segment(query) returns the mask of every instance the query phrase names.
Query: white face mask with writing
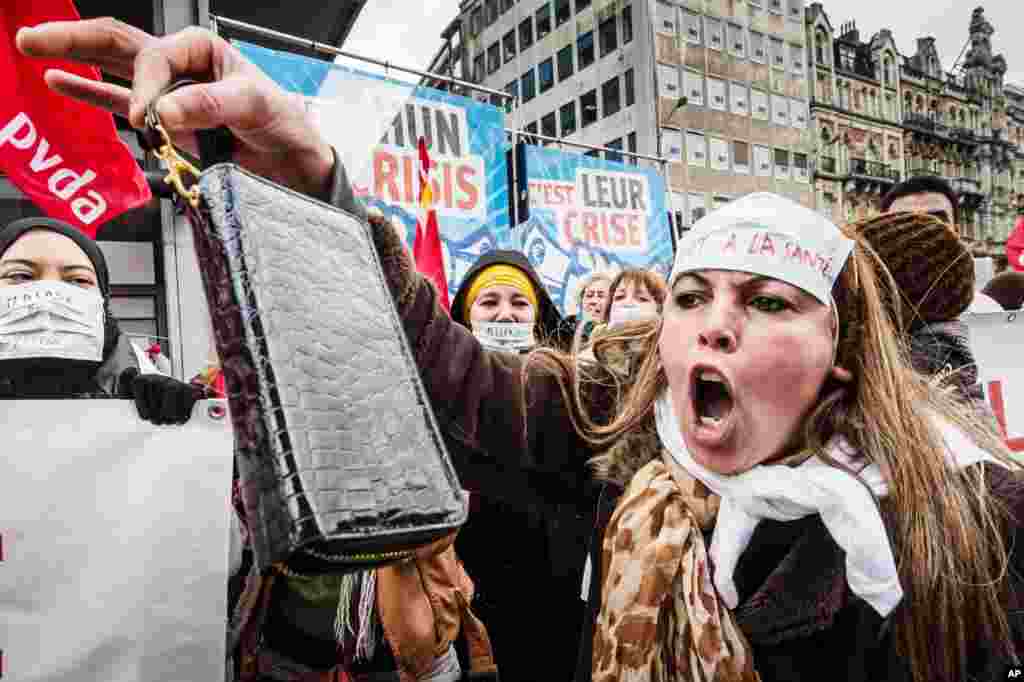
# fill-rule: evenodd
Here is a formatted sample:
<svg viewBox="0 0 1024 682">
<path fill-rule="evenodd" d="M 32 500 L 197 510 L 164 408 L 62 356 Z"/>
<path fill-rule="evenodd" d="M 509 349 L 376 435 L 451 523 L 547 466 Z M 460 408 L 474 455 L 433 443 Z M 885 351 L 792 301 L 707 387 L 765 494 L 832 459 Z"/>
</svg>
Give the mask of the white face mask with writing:
<svg viewBox="0 0 1024 682">
<path fill-rule="evenodd" d="M 613 303 L 609 316 L 608 327 L 614 328 L 628 322 L 633 322 L 649 320 L 657 317 L 658 313 L 646 307 L 633 303 Z"/>
<path fill-rule="evenodd" d="M 0 288 L 0 360 L 46 358 L 101 363 L 104 344 L 104 301 L 99 291 L 57 281 L 38 281 Z"/>
<path fill-rule="evenodd" d="M 473 322 L 472 326 L 474 335 L 486 349 L 519 353 L 527 351 L 535 346 L 534 329 L 534 322 L 522 323 L 504 322 L 500 323 L 482 322 Z"/>
</svg>

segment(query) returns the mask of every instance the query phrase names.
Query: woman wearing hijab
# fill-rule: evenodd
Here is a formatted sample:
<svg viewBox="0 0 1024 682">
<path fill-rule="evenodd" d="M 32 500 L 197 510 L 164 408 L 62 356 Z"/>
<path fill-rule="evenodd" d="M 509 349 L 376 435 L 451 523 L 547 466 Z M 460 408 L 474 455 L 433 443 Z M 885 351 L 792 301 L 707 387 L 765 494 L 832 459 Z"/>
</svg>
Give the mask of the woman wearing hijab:
<svg viewBox="0 0 1024 682">
<path fill-rule="evenodd" d="M 508 478 L 517 475 L 479 466 L 478 457 L 488 457 L 454 437 L 447 438 L 448 449 L 458 465 L 479 469 L 481 488 L 489 492 L 471 496 L 471 514 L 456 540 L 456 549 L 476 587 L 475 609 L 489 632 L 502 679 L 508 681 L 571 679 L 579 637 L 581 611 L 576 597 L 590 524 L 590 506 L 562 496 L 545 494 L 548 488 L 559 489 L 557 483 L 532 482 L 512 483 Z M 471 331 L 482 346 L 500 354 L 523 354 L 549 339 L 562 322 L 559 313 L 525 256 L 518 251 L 500 250 L 483 255 L 468 272 L 452 301 L 451 320 Z M 502 493 L 506 484 L 511 488 L 531 488 L 531 499 L 506 498 Z"/>
<path fill-rule="evenodd" d="M 378 219 L 370 221 L 378 251 L 431 402 L 444 414 L 443 429 L 477 451 L 479 466 L 515 472 L 503 489 L 512 497 L 531 494 L 519 475 L 560 481 L 563 495 L 581 495 L 590 480 L 605 483 L 593 541 L 594 569 L 578 679 L 688 682 L 696 680 L 903 680 L 923 682 L 1005 678 L 1008 665 L 1020 665 L 1024 561 L 1017 547 L 1024 504 L 1020 471 L 991 425 L 910 368 L 886 305 L 901 306 L 894 282 L 863 238 L 782 197 L 760 193 L 740 198 L 699 221 L 681 240 L 669 281 L 671 296 L 659 322 L 642 334 L 623 326 L 622 340 L 641 344 L 639 370 L 628 385 L 591 372 L 596 366 L 544 349 L 524 356 L 486 351 L 472 333 L 449 319 L 397 235 Z M 27 54 L 98 62 L 134 80 L 133 91 L 47 74 L 54 87 L 125 112 L 141 125 L 141 108 L 176 76 L 213 78 L 160 102 L 160 111 L 178 115 L 173 132 L 225 124 L 240 139 L 237 160 L 289 187 L 342 205 L 351 193 L 329 147 L 297 104 L 222 39 L 197 29 L 156 41 L 110 22 L 58 22 L 18 32 L 18 47 Z M 223 98 L 214 113 L 200 102 Z M 462 483 L 475 484 L 463 467 Z"/>
<path fill-rule="evenodd" d="M 158 374 L 139 374 L 137 357 L 110 310 L 110 284 L 107 263 L 97 244 L 71 225 L 51 218 L 31 217 L 13 221 L 0 232 L 0 391 L 6 398 L 134 397 L 140 417 L 156 424 L 179 424 L 188 421 L 193 405 L 204 394 L 183 382 Z"/>
</svg>

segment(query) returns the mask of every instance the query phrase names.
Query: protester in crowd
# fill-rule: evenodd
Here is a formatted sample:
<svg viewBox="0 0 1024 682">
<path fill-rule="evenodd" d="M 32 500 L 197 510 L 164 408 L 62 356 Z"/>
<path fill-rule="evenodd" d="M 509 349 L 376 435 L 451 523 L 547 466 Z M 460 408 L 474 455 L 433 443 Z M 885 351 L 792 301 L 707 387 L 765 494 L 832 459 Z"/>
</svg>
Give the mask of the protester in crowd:
<svg viewBox="0 0 1024 682">
<path fill-rule="evenodd" d="M 974 264 L 969 252 L 949 223 L 925 213 L 884 213 L 852 225 L 851 229 L 861 235 L 874 250 L 896 283 L 899 305 L 889 304 L 894 323 L 906 336 L 914 367 L 929 377 L 941 373 L 955 383 L 963 396 L 979 404 L 984 401 L 977 382 L 978 368 L 969 344 L 968 327 L 960 318 L 974 300 Z"/>
<path fill-rule="evenodd" d="M 612 282 L 609 289 L 609 305 L 601 321 L 607 326 L 614 328 L 625 322 L 651 319 L 659 315 L 668 293 L 667 285 L 660 275 L 650 270 L 639 268 L 628 268 L 621 271 Z"/>
<path fill-rule="evenodd" d="M 993 277 L 981 292 L 995 300 L 1002 310 L 1011 311 L 1021 310 L 1024 300 L 1024 271 L 1006 270 Z"/>
<path fill-rule="evenodd" d="M 455 542 L 456 549 L 476 587 L 475 611 L 487 627 L 503 681 L 571 679 L 579 637 L 581 614 L 576 597 L 591 523 L 589 505 L 570 498 L 562 502 L 539 491 L 530 499 L 504 497 L 504 486 L 516 489 L 522 486 L 509 483 L 505 473 L 488 466 L 480 467 L 476 459 L 488 456 L 464 444 L 461 439 L 448 437 L 447 446 L 458 468 L 477 468 L 469 518 Z M 558 311 L 526 257 L 518 251 L 502 250 L 485 253 L 469 270 L 452 300 L 451 320 L 471 331 L 484 347 L 496 352 L 525 353 L 552 336 L 562 322 Z M 538 619 L 538 604 L 544 604 L 544 616 Z M 545 661 L 538 669 L 537 660 Z"/>
<path fill-rule="evenodd" d="M 431 401 L 446 408 L 442 427 L 482 453 L 477 459 L 563 485 L 564 493 L 580 492 L 593 477 L 606 482 L 604 504 L 597 528 L 590 609 L 593 655 L 584 655 L 580 679 L 609 680 L 955 680 L 1004 678 L 1007 663 L 1019 664 L 1022 560 L 1011 552 L 1024 508 L 1020 471 L 993 429 L 905 364 L 888 306 L 900 307 L 895 285 L 862 237 L 848 236 L 816 213 L 773 195 L 756 194 L 735 201 L 695 224 L 680 246 L 670 280 L 671 300 L 655 329 L 638 338 L 627 325 L 621 335 L 643 343 L 643 361 L 632 385 L 609 385 L 572 357 L 541 349 L 525 357 L 485 351 L 471 333 L 451 321 L 437 302 L 436 290 L 417 273 L 398 234 L 376 224 L 372 233 Z M 289 187 L 348 207 L 345 173 L 303 110 L 221 38 L 196 30 L 155 41 L 122 25 L 100 21 L 59 23 L 18 33 L 18 46 L 29 55 L 83 59 L 134 79 L 133 91 L 47 74 L 53 87 L 131 115 L 140 126 L 142 107 L 175 77 L 213 79 L 160 100 L 157 108 L 180 145 L 190 128 L 224 125 L 239 138 L 238 162 Z M 809 249 L 829 266 L 811 269 L 764 246 L 774 232 L 790 236 L 792 248 Z M 732 231 L 741 235 L 745 248 L 727 248 Z"/>
<path fill-rule="evenodd" d="M 608 293 L 613 276 L 605 272 L 594 272 L 581 282 L 577 291 L 577 313 L 566 318 L 559 332 L 557 347 L 566 350 L 578 349 L 585 345 L 594 328 L 605 316 L 609 302 Z"/>
<path fill-rule="evenodd" d="M 106 397 L 133 397 L 140 417 L 156 424 L 182 424 L 190 418 L 193 405 L 202 395 L 187 384 L 160 374 L 140 373 L 138 361 L 127 335 L 122 333 L 110 309 L 111 290 L 106 259 L 96 243 L 73 226 L 52 218 L 32 217 L 12 221 L 0 233 L 0 296 L 11 291 L 34 298 L 33 309 L 7 308 L 0 324 L 6 342 L 0 350 L 0 393 L 9 398 Z M 40 332 L 38 326 L 26 327 L 24 314 L 43 314 L 56 342 L 45 349 L 31 345 L 31 336 Z"/>
</svg>

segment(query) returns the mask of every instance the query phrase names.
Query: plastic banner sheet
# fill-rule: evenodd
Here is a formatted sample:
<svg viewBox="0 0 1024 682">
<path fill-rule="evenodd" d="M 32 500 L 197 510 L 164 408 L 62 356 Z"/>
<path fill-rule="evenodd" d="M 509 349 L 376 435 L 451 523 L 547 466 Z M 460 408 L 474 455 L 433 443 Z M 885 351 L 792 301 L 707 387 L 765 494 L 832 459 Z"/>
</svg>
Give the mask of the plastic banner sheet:
<svg viewBox="0 0 1024 682">
<path fill-rule="evenodd" d="M 237 42 L 236 46 L 281 86 L 306 97 L 307 105 L 327 140 L 335 147 L 351 178 L 357 195 L 405 228 L 406 243 L 413 244 L 419 207 L 419 165 L 417 149 L 419 137 L 424 137 L 433 164 L 432 181 L 449 293 L 452 298 L 467 271 L 483 252 L 513 246 L 509 226 L 504 123 L 504 113 L 494 106 L 431 88 L 419 86 L 298 55 Z"/>
<path fill-rule="evenodd" d="M 528 221 L 517 229 L 517 243 L 541 277 L 555 304 L 567 315 L 575 313 L 577 289 L 582 280 L 595 271 L 619 270 L 625 267 L 638 267 L 654 270 L 667 278 L 672 265 L 673 247 L 666 206 L 665 181 L 655 170 L 527 145 L 526 162 L 530 209 Z"/>
<path fill-rule="evenodd" d="M 22 682 L 212 682 L 224 679 L 227 601 L 228 541 L 233 442 L 225 401 L 199 401 L 188 424 L 181 426 L 155 426 L 138 418 L 133 402 L 125 400 L 0 401 L 5 451 L 0 463 L 0 645 L 2 652 L 2 679 Z"/>
<path fill-rule="evenodd" d="M 987 401 L 998 421 L 1009 446 L 1019 457 L 1024 457 L 1024 365 L 1021 361 L 1021 351 L 1024 347 L 1024 316 L 1019 312 L 972 314 L 963 316 L 970 328 L 970 343 L 979 371 L 979 379 L 982 383 Z"/>
</svg>

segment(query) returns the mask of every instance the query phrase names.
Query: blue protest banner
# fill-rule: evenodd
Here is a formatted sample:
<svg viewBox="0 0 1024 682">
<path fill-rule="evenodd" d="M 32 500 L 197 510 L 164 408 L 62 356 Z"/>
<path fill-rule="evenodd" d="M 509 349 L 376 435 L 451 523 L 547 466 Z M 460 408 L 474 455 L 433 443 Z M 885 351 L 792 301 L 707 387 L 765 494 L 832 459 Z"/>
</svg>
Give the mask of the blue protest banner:
<svg viewBox="0 0 1024 682">
<path fill-rule="evenodd" d="M 566 315 L 575 313 L 575 295 L 579 282 L 594 271 L 616 271 L 630 266 L 654 270 L 667 277 L 672 264 L 673 247 L 665 200 L 666 192 L 664 180 L 655 170 L 527 145 L 525 155 L 529 197 L 529 219 L 517 231 L 517 242 L 541 277 L 556 304 Z"/>
<path fill-rule="evenodd" d="M 412 244 L 420 211 L 417 139 L 424 137 L 434 168 L 431 175 L 449 292 L 452 297 L 470 265 L 485 251 L 512 246 L 508 209 L 504 115 L 498 108 L 472 99 L 306 57 L 236 42 L 237 47 L 281 86 L 306 98 L 306 105 L 329 142 L 335 147 L 351 178 L 356 194 L 404 228 L 407 244 Z"/>
</svg>

